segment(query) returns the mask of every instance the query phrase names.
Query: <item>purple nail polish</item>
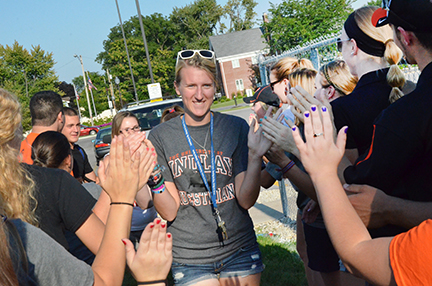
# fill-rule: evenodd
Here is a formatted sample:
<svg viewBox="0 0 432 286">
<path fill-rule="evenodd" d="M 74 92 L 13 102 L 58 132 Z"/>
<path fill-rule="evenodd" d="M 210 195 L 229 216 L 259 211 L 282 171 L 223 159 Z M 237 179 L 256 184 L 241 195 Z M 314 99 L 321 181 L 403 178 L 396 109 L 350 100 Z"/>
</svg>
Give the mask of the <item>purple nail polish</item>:
<svg viewBox="0 0 432 286">
<path fill-rule="evenodd" d="M 305 112 L 304 115 L 307 119 L 308 118 L 310 114 L 308 113 L 310 112 Z"/>
<path fill-rule="evenodd" d="M 347 133 L 348 127 L 346 127 L 344 131 L 346 133 Z"/>
<path fill-rule="evenodd" d="M 323 113 L 324 112 L 328 111 L 327 110 L 327 109 L 324 105 L 322 108 Z"/>
<path fill-rule="evenodd" d="M 316 110 L 316 106 L 312 106 L 311 109 L 314 113 Z"/>
<path fill-rule="evenodd" d="M 292 127 L 292 130 L 295 131 L 296 130 L 296 126 Z"/>
</svg>

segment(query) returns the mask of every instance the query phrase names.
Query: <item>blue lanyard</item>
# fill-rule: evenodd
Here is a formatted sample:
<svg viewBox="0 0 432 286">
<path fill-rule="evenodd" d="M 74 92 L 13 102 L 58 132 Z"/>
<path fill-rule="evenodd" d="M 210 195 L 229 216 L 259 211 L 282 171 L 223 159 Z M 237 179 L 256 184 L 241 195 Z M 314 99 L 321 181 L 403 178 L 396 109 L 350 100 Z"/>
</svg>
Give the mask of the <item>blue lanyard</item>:
<svg viewBox="0 0 432 286">
<path fill-rule="evenodd" d="M 216 174 L 214 150 L 213 139 L 213 116 L 214 115 L 210 114 L 211 118 L 210 123 L 211 150 L 210 156 L 211 158 L 211 181 L 212 187 L 209 186 L 200 160 L 199 159 L 195 148 L 193 143 L 189 132 L 185 122 L 185 114 L 182 119 L 182 124 L 185 135 L 189 146 L 197 166 L 199 172 L 204 183 L 206 187 L 209 192 L 215 212 L 217 210 L 216 193 Z"/>
</svg>

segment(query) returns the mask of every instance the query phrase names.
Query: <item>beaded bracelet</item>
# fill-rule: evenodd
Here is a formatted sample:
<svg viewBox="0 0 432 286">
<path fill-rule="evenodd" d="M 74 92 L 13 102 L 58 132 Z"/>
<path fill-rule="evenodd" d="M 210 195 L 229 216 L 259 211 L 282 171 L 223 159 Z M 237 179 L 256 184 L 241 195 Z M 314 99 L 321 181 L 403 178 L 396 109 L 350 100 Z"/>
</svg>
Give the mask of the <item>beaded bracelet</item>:
<svg viewBox="0 0 432 286">
<path fill-rule="evenodd" d="M 164 283 L 166 286 L 166 281 L 165 279 L 163 280 L 159 280 L 149 281 L 141 282 L 137 282 L 137 285 L 148 285 L 160 283 Z"/>
<path fill-rule="evenodd" d="M 165 186 L 163 183 L 160 187 L 156 188 L 152 189 L 154 188 L 151 189 L 152 193 L 157 194 L 163 193 L 165 190 Z"/>
<path fill-rule="evenodd" d="M 294 161 L 291 160 L 284 168 L 280 169 L 276 169 L 276 170 L 282 172 L 280 173 L 284 174 L 290 170 L 295 164 Z"/>
<path fill-rule="evenodd" d="M 163 179 L 159 181 L 157 185 L 151 186 L 151 188 L 152 190 L 157 189 L 164 184 L 164 178 L 161 178 Z"/>
</svg>

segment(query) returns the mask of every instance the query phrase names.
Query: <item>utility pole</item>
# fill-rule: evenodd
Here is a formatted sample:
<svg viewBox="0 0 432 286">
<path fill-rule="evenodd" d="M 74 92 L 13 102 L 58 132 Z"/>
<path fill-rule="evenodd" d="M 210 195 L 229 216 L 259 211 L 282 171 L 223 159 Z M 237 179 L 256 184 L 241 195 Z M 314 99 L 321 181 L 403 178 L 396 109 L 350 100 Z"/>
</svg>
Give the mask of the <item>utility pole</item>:
<svg viewBox="0 0 432 286">
<path fill-rule="evenodd" d="M 114 110 L 116 113 L 115 99 L 113 86 L 111 81 L 112 77 L 109 72 L 109 70 L 107 67 L 107 73 L 109 84 L 110 89 L 111 97 L 113 104 Z"/>
<path fill-rule="evenodd" d="M 88 106 L 89 113 L 90 117 L 91 125 L 94 126 L 92 112 L 90 104 L 89 95 L 88 95 L 86 79 L 83 63 L 81 54 L 79 57 L 75 54 L 74 57 L 76 57 L 80 61 L 82 69 L 84 85 L 84 89 L 85 89 Z"/>
<path fill-rule="evenodd" d="M 97 115 L 97 111 L 95 105 L 94 99 L 91 86 L 89 84 L 89 88 L 91 95 L 91 97 L 92 101 L 95 114 L 95 117 L 99 116 Z M 91 81 L 89 76 L 89 72 L 87 70 L 87 77 L 89 81 Z"/>
<path fill-rule="evenodd" d="M 137 0 L 135 0 L 136 3 L 139 20 L 140 25 L 143 39 L 145 48 L 146 55 L 149 71 L 151 78 L 151 82 L 153 83 L 155 82 L 154 79 L 151 64 L 149 55 L 148 50 L 146 38 L 143 24 L 142 17 L 140 9 L 139 1 Z M 137 101 L 138 103 L 138 100 Z"/>
<path fill-rule="evenodd" d="M 118 12 L 120 24 L 122 32 L 124 42 L 127 56 L 129 66 L 131 74 L 131 77 L 133 85 L 135 96 L 136 101 L 138 104 L 138 99 L 135 82 L 133 74 L 132 66 L 131 65 L 130 58 L 129 54 L 124 30 L 123 26 L 120 12 L 118 2 L 119 1 L 115 0 Z"/>
<path fill-rule="evenodd" d="M 81 114 L 79 104 L 79 98 L 78 94 L 76 90 L 76 88 L 74 84 L 75 83 L 72 83 L 74 90 L 76 98 L 77 105 L 78 109 L 79 117 L 81 120 Z"/>
</svg>

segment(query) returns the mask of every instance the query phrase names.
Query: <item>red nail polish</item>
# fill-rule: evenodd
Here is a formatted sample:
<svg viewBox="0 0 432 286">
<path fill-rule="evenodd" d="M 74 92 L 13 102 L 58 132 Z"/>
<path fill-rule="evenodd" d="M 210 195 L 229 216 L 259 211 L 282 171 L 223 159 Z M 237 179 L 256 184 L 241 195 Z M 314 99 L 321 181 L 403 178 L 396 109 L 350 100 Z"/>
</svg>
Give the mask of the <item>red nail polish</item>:
<svg viewBox="0 0 432 286">
<path fill-rule="evenodd" d="M 154 224 L 150 224 L 150 228 L 153 228 L 154 226 Z"/>
<path fill-rule="evenodd" d="M 151 155 L 156 156 L 156 154 L 154 153 Z"/>
<path fill-rule="evenodd" d="M 121 242 L 122 241 L 125 246 L 126 244 L 126 243 L 122 238 Z"/>
<path fill-rule="evenodd" d="M 165 228 L 166 226 L 166 224 L 165 223 L 161 223 L 161 228 Z"/>
<path fill-rule="evenodd" d="M 149 151 L 149 148 L 147 146 L 146 151 Z"/>
<path fill-rule="evenodd" d="M 154 150 L 154 148 L 151 148 L 152 153 Z"/>
<path fill-rule="evenodd" d="M 171 238 L 172 235 L 169 233 L 167 235 L 168 238 Z"/>
<path fill-rule="evenodd" d="M 156 220 L 156 224 L 159 224 L 161 221 L 161 219 L 159 218 L 157 219 Z"/>
</svg>

